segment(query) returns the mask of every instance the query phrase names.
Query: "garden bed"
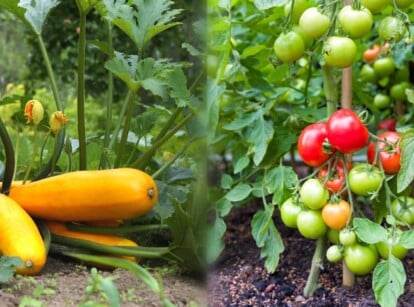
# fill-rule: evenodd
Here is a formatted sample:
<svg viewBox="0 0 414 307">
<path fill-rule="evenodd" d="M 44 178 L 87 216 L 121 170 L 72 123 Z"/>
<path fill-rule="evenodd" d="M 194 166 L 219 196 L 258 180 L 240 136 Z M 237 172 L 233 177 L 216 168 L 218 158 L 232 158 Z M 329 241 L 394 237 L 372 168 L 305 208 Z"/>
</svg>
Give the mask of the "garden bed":
<svg viewBox="0 0 414 307">
<path fill-rule="evenodd" d="M 252 203 L 242 208 L 234 209 L 226 219 L 228 230 L 224 237 L 226 247 L 215 267 L 211 270 L 209 278 L 209 306 L 213 307 L 224 306 L 358 306 L 377 306 L 371 284 L 371 275 L 356 278 L 355 285 L 351 288 L 342 286 L 342 264 L 336 264 L 324 263 L 319 279 L 321 286 L 312 296 L 307 298 L 302 295 L 311 266 L 311 262 L 316 242 L 301 237 L 297 230 L 288 229 L 281 222 L 276 209 L 275 223 L 283 239 L 285 250 L 281 256 L 277 271 L 273 274 L 267 273 L 260 257 L 260 253 L 251 235 L 250 225 L 253 214 L 260 209 L 260 205 Z M 398 306 L 411 306 L 414 299 L 414 254 L 411 250 L 404 261 L 407 277 L 404 295 L 400 297 Z"/>
<path fill-rule="evenodd" d="M 86 287 L 89 283 L 88 279 L 91 277 L 91 269 L 68 260 L 48 256 L 48 262 L 40 275 L 33 277 L 16 277 L 6 284 L 0 285 L 0 306 L 4 307 L 21 306 L 45 306 L 49 307 L 72 306 L 79 306 L 83 303 L 93 303 L 95 307 L 99 303 L 107 303 L 101 291 L 85 300 L 86 296 Z M 173 270 L 168 271 L 160 269 L 158 273 L 164 287 L 164 295 L 176 306 L 189 306 L 193 304 L 200 306 L 206 306 L 205 288 L 200 282 L 189 277 L 176 274 Z M 161 306 L 160 299 L 142 282 L 136 278 L 128 271 L 118 269 L 113 271 L 98 271 L 99 276 L 111 277 L 118 290 L 122 307 L 141 306 Z M 159 276 L 154 272 L 154 276 Z M 109 306 L 105 304 L 100 306 Z"/>
</svg>

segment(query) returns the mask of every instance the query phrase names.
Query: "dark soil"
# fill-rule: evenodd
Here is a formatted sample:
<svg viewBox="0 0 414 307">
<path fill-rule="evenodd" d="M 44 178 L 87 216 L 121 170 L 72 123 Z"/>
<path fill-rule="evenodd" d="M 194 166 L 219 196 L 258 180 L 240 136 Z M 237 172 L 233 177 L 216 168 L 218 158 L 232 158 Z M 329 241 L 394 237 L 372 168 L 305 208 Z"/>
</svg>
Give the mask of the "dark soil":
<svg viewBox="0 0 414 307">
<path fill-rule="evenodd" d="M 326 262 L 321 270 L 319 281 L 321 286 L 311 297 L 304 297 L 303 292 L 307 279 L 316 242 L 302 237 L 297 230 L 289 229 L 282 224 L 278 215 L 275 216 L 275 223 L 284 241 L 285 250 L 281 256 L 277 271 L 273 274 L 268 274 L 264 267 L 264 261 L 260 259 L 260 253 L 251 235 L 250 222 L 255 212 L 260 209 L 260 205 L 251 204 L 242 208 L 234 209 L 226 219 L 228 230 L 224 237 L 226 247 L 215 267 L 211 271 L 209 275 L 209 307 L 227 306 L 347 306 L 351 307 L 377 306 L 371 284 L 371 275 L 356 277 L 354 287 L 342 287 L 342 264 L 331 264 Z M 414 254 L 412 249 L 404 260 L 407 277 L 404 294 L 399 299 L 398 306 L 414 306 Z"/>
</svg>

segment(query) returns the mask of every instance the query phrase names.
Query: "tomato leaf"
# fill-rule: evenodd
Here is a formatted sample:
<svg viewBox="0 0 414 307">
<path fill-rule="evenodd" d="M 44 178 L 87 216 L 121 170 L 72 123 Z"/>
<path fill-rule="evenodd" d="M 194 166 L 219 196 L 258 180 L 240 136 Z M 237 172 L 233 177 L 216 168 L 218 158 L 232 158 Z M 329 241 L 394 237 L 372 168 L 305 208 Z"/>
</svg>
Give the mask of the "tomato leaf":
<svg viewBox="0 0 414 307">
<path fill-rule="evenodd" d="M 292 195 L 292 188 L 298 184 L 298 177 L 295 171 L 289 166 L 280 165 L 277 167 L 272 169 L 266 173 L 264 179 L 263 184 L 269 193 L 273 195 L 272 204 L 281 204 Z"/>
<path fill-rule="evenodd" d="M 402 232 L 398 243 L 404 246 L 405 248 L 409 249 L 413 249 L 414 247 L 414 230 L 410 230 Z"/>
<path fill-rule="evenodd" d="M 274 205 L 269 205 L 265 207 L 265 211 L 260 211 L 256 212 L 253 218 L 251 223 L 252 231 L 252 235 L 255 240 L 258 247 L 261 248 L 261 258 L 265 258 L 265 265 L 266 269 L 270 274 L 274 273 L 278 265 L 279 261 L 279 256 L 284 250 L 284 245 L 279 233 L 276 228 L 274 224 L 273 219 Z"/>
<path fill-rule="evenodd" d="M 386 240 L 388 236 L 387 230 L 379 224 L 373 222 L 366 218 L 354 218 L 353 223 L 357 235 L 360 240 L 368 244 L 375 244 L 382 241 Z"/>
<path fill-rule="evenodd" d="M 397 192 L 399 193 L 403 191 L 411 184 L 414 179 L 414 155 L 412 154 L 414 151 L 414 130 L 410 130 L 405 132 L 402 137 L 400 142 L 400 146 L 402 151 L 401 156 L 401 168 L 397 176 Z"/>
<path fill-rule="evenodd" d="M 402 262 L 397 258 L 391 255 L 388 260 L 384 260 L 378 263 L 373 273 L 373 278 L 372 283 L 375 296 L 378 303 L 382 306 L 396 306 L 399 297 L 404 291 L 404 285 L 406 281 L 406 274 Z"/>
<path fill-rule="evenodd" d="M 248 184 L 244 183 L 239 183 L 239 184 L 232 188 L 224 197 L 230 201 L 235 202 L 241 201 L 245 199 L 249 196 L 252 191 L 252 187 Z"/>
<path fill-rule="evenodd" d="M 286 4 L 287 2 L 287 0 L 255 0 L 254 3 L 257 8 L 261 10 L 264 10 L 279 6 L 282 6 Z"/>
<path fill-rule="evenodd" d="M 254 145 L 252 149 L 254 153 L 253 160 L 255 165 L 259 165 L 263 159 L 267 151 L 268 145 L 273 137 L 274 131 L 273 127 L 270 121 L 266 121 L 263 117 L 262 111 L 255 113 L 258 114 L 258 118 L 256 120 L 253 124 L 253 129 L 248 133 L 247 140 L 250 143 Z"/>
<path fill-rule="evenodd" d="M 24 265 L 22 261 L 19 257 L 1 256 L 0 259 L 0 283 L 2 283 L 6 282 L 11 279 L 14 275 L 16 266 L 20 267 Z"/>
<path fill-rule="evenodd" d="M 223 240 L 223 236 L 226 231 L 226 224 L 222 218 L 216 217 L 214 224 L 207 228 L 206 244 L 208 247 L 206 250 L 206 259 L 208 263 L 213 263 L 218 257 L 224 249 L 225 246 Z"/>
</svg>

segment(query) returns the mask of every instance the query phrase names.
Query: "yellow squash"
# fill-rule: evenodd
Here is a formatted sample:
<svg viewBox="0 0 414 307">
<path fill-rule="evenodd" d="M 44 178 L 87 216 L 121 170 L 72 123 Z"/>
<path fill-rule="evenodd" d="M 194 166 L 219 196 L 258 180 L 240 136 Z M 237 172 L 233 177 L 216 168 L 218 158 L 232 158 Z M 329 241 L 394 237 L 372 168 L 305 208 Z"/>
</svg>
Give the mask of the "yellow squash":
<svg viewBox="0 0 414 307">
<path fill-rule="evenodd" d="M 103 244 L 109 246 L 117 246 L 134 247 L 138 247 L 137 243 L 129 239 L 122 237 L 113 235 L 92 233 L 75 231 L 68 229 L 66 225 L 62 222 L 50 221 L 44 221 L 51 233 L 62 237 L 69 238 L 79 239 L 96 243 Z M 113 256 L 118 257 L 136 262 L 138 260 L 134 257 L 130 256 Z"/>
<path fill-rule="evenodd" d="M 41 235 L 36 225 L 33 220 L 23 208 L 15 201 L 9 197 L 3 194 L 0 194 L 0 255 L 13 256 L 19 257 L 23 263 L 23 267 L 17 267 L 16 272 L 22 275 L 35 275 L 41 272 L 45 264 L 47 255 L 45 246 Z"/>
<path fill-rule="evenodd" d="M 148 213 L 156 203 L 158 198 L 157 186 L 151 176 L 144 172 L 133 168 L 118 168 L 120 169 L 76 171 L 50 177 L 21 185 L 12 185 L 9 196 L 19 203 L 30 215 L 39 218 L 58 221 L 76 221 L 76 222 L 125 219 L 131 219 Z"/>
</svg>

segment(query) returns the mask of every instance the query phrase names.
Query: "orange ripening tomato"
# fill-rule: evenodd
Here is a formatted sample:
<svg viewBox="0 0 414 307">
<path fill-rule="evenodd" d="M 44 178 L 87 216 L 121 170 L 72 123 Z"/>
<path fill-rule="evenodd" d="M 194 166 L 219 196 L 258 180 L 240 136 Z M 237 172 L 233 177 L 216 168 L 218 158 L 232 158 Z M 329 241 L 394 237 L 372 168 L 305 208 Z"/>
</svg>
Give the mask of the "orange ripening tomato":
<svg viewBox="0 0 414 307">
<path fill-rule="evenodd" d="M 335 230 L 339 230 L 345 227 L 349 218 L 351 214 L 351 206 L 346 200 L 341 200 L 337 203 L 327 203 L 322 209 L 322 216 L 323 220 L 328 227 Z"/>
<path fill-rule="evenodd" d="M 363 57 L 365 61 L 370 62 L 374 61 L 379 55 L 381 52 L 381 46 L 377 44 L 376 44 L 371 47 L 371 48 L 364 51 L 363 53 Z"/>
<path fill-rule="evenodd" d="M 39 274 L 45 265 L 47 256 L 44 242 L 35 222 L 33 220 L 22 208 L 18 203 L 9 197 L 3 194 L 0 194 L 0 255 L 19 257 L 23 263 L 23 267 L 16 267 L 16 273 L 23 275 L 35 275 Z"/>
<path fill-rule="evenodd" d="M 81 222 L 88 221 L 127 219 L 139 217 L 151 211 L 158 198 L 157 186 L 151 176 L 144 172 L 133 168 L 121 168 L 117 169 L 76 171 L 50 177 L 22 185 L 11 186 L 9 196 L 15 200 L 32 216 L 48 220 Z"/>
<path fill-rule="evenodd" d="M 63 237 L 83 240 L 106 245 L 108 246 L 129 247 L 138 247 L 138 244 L 130 239 L 118 236 L 106 234 L 101 234 L 85 232 L 75 231 L 70 230 L 63 222 L 49 221 L 45 221 L 45 223 L 52 234 Z M 132 261 L 137 263 L 137 258 L 132 256 L 114 256 Z"/>
</svg>

